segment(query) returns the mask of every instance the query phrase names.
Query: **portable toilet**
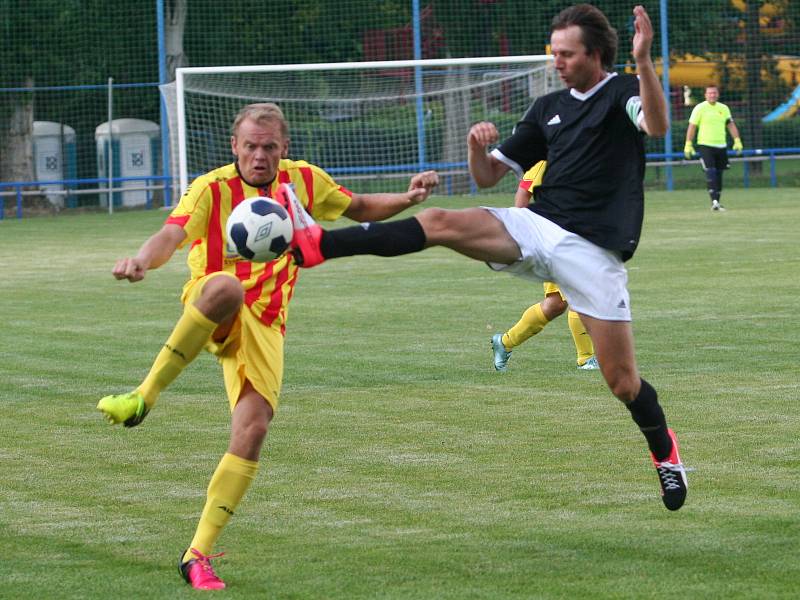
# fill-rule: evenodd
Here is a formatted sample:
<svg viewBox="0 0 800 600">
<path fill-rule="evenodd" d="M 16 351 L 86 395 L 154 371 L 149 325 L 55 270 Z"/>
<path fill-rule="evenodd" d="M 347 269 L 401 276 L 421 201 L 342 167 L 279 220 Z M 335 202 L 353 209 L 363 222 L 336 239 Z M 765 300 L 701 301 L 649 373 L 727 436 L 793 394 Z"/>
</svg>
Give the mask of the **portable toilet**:
<svg viewBox="0 0 800 600">
<path fill-rule="evenodd" d="M 46 121 L 33 121 L 33 146 L 35 177 L 38 182 L 60 182 L 67 179 L 75 179 L 77 174 L 76 163 L 76 141 L 74 129 L 61 123 Z M 65 190 L 65 185 L 61 183 L 55 183 L 40 186 L 50 203 L 59 208 L 63 208 L 65 204 L 65 194 L 55 192 Z M 73 197 L 66 203 L 70 206 L 75 206 L 75 201 Z"/>
<path fill-rule="evenodd" d="M 114 191 L 114 206 L 133 206 L 150 205 L 152 198 L 152 191 L 143 188 L 152 186 L 153 182 L 147 178 L 157 174 L 160 140 L 160 129 L 157 123 L 139 119 L 124 118 L 112 120 L 113 126 L 111 133 L 112 143 L 111 150 L 113 165 L 113 178 L 140 178 L 113 184 L 115 189 L 122 188 L 122 191 Z M 108 166 L 109 142 L 109 123 L 105 122 L 96 127 L 95 134 L 98 169 L 98 178 L 106 180 L 109 176 Z M 101 203 L 107 207 L 108 194 L 101 194 Z M 101 182 L 99 187 L 107 187 L 107 183 Z"/>
</svg>

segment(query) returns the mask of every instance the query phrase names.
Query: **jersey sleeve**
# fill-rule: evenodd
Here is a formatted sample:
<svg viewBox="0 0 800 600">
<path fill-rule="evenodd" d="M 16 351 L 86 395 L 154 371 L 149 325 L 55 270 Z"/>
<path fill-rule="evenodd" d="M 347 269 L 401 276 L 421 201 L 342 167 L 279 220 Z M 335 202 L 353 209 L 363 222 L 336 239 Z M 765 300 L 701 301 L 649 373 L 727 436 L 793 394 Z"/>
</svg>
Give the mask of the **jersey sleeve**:
<svg viewBox="0 0 800 600">
<path fill-rule="evenodd" d="M 201 176 L 194 180 L 182 196 L 178 204 L 166 219 L 165 224 L 175 224 L 183 228 L 187 237 L 180 243 L 179 248 L 206 236 L 208 227 L 209 212 L 211 204 L 210 182 L 206 176 Z"/>
<path fill-rule="evenodd" d="M 352 199 L 352 191 L 338 184 L 329 174 L 319 167 L 312 166 L 313 186 L 314 199 L 311 208 L 312 215 L 316 220 L 331 221 L 338 219 L 350 206 Z"/>
<path fill-rule="evenodd" d="M 525 172 L 538 162 L 547 159 L 547 144 L 539 123 L 540 121 L 538 117 L 541 111 L 540 100 L 537 100 L 517 124 L 509 137 L 497 148 L 492 151 L 491 155 L 508 166 L 521 178 Z"/>
<path fill-rule="evenodd" d="M 519 183 L 519 188 L 529 192 L 532 192 L 535 187 L 541 185 L 546 167 L 546 161 L 539 161 L 532 167 L 526 171 Z"/>
<path fill-rule="evenodd" d="M 630 75 L 625 76 L 620 87 L 620 95 L 618 99 L 619 103 L 624 109 L 630 121 L 638 130 L 642 131 L 642 126 L 645 116 L 642 110 L 642 104 L 640 95 L 639 80 L 637 76 Z"/>
</svg>

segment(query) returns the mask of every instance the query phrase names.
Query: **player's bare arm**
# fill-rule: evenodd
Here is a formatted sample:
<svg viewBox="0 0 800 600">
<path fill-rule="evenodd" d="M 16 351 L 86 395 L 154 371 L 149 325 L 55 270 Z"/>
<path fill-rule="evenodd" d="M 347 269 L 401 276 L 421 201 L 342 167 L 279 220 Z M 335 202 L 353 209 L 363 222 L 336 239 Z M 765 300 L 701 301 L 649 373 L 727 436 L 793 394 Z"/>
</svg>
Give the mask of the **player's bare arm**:
<svg viewBox="0 0 800 600">
<path fill-rule="evenodd" d="M 166 263 L 186 236 L 182 227 L 172 224 L 167 224 L 145 242 L 134 257 L 128 257 L 117 260 L 111 274 L 118 280 L 126 279 L 130 282 L 136 282 L 142 280 L 148 270 L 157 268 Z"/>
<path fill-rule="evenodd" d="M 354 193 L 349 208 L 343 213 L 347 217 L 358 222 L 379 221 L 386 219 L 408 208 L 426 200 L 438 184 L 438 173 L 434 171 L 425 171 L 415 175 L 410 179 L 408 191 L 403 193 L 382 193 L 362 194 Z"/>
<path fill-rule="evenodd" d="M 640 95 L 644 117 L 642 128 L 649 136 L 659 137 L 665 135 L 668 129 L 667 106 L 650 54 L 654 35 L 651 21 L 645 9 L 640 5 L 633 8 L 634 20 L 634 33 L 632 53 L 637 67 L 637 73 L 639 77 Z"/>
<path fill-rule="evenodd" d="M 518 208 L 526 208 L 530 204 L 532 197 L 532 193 L 522 188 L 518 188 L 515 194 L 514 202 L 514 206 Z"/>
<path fill-rule="evenodd" d="M 741 137 L 738 128 L 734 122 L 730 120 L 727 124 L 727 128 L 732 138 L 736 139 Z"/>
<path fill-rule="evenodd" d="M 499 141 L 499 134 L 494 124 L 489 122 L 479 122 L 472 126 L 467 136 L 468 158 L 469 171 L 478 186 L 483 188 L 492 187 L 502 178 L 510 168 L 487 152 L 487 147 Z"/>
</svg>

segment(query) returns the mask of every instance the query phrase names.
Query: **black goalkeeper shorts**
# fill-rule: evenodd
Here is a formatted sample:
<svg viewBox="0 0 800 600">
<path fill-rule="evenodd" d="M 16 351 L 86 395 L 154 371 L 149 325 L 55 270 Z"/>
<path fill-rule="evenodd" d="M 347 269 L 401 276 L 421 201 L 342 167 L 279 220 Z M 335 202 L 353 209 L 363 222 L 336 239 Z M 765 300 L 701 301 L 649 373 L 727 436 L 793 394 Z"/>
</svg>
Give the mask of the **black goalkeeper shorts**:
<svg viewBox="0 0 800 600">
<path fill-rule="evenodd" d="M 698 145 L 696 148 L 700 158 L 703 170 L 707 170 L 710 168 L 714 168 L 718 170 L 726 170 L 729 166 L 727 152 L 727 148 L 714 147 L 702 145 Z"/>
</svg>

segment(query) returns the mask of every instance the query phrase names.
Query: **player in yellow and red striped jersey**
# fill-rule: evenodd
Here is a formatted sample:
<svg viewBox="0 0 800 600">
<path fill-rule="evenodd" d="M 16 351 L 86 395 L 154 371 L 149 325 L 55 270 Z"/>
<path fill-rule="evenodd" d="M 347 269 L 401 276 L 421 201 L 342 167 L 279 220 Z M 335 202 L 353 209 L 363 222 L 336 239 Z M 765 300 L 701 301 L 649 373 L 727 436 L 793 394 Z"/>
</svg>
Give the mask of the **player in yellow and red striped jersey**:
<svg viewBox="0 0 800 600">
<path fill-rule="evenodd" d="M 278 185 L 292 182 L 297 197 L 315 218 L 332 221 L 343 215 L 360 222 L 383 220 L 427 199 L 439 178 L 430 170 L 413 176 L 406 193 L 357 194 L 340 186 L 323 170 L 306 162 L 287 159 L 290 138 L 287 123 L 278 105 L 266 103 L 245 106 L 238 114 L 232 127 L 231 148 L 236 161 L 195 179 L 161 229 L 148 239 L 134 256 L 118 260 L 113 269 L 113 276 L 133 282 L 143 279 L 147 271 L 165 264 L 178 248 L 191 245 L 188 260 L 192 276 L 183 289 L 183 313 L 143 382 L 131 393 L 102 397 L 97 407 L 113 425 L 137 426 L 153 407 L 159 395 L 204 348 L 214 353 L 221 364 L 232 416 L 230 443 L 210 482 L 206 502 L 195 535 L 179 562 L 182 577 L 196 589 L 220 589 L 226 586 L 210 567 L 213 547 L 256 474 L 261 447 L 278 404 L 283 370 L 283 342 L 288 308 L 299 271 L 290 253 L 268 263 L 255 263 L 226 255 L 225 223 L 234 206 L 246 198 L 256 196 L 278 197 Z"/>
<path fill-rule="evenodd" d="M 543 283 L 545 297 L 543 301 L 528 308 L 517 323 L 504 333 L 494 334 L 491 340 L 495 370 L 505 372 L 512 349 L 538 333 L 552 320 L 567 311 L 568 305 L 558 285 L 549 281 Z M 568 313 L 568 323 L 575 346 L 577 358 L 577 368 L 583 370 L 597 370 L 599 366 L 595 357 L 593 344 L 578 314 L 570 309 Z M 539 161 L 526 171 L 519 184 L 515 197 L 515 207 L 526 208 L 532 200 L 534 188 L 541 185 L 547 163 L 543 161 Z"/>
</svg>

